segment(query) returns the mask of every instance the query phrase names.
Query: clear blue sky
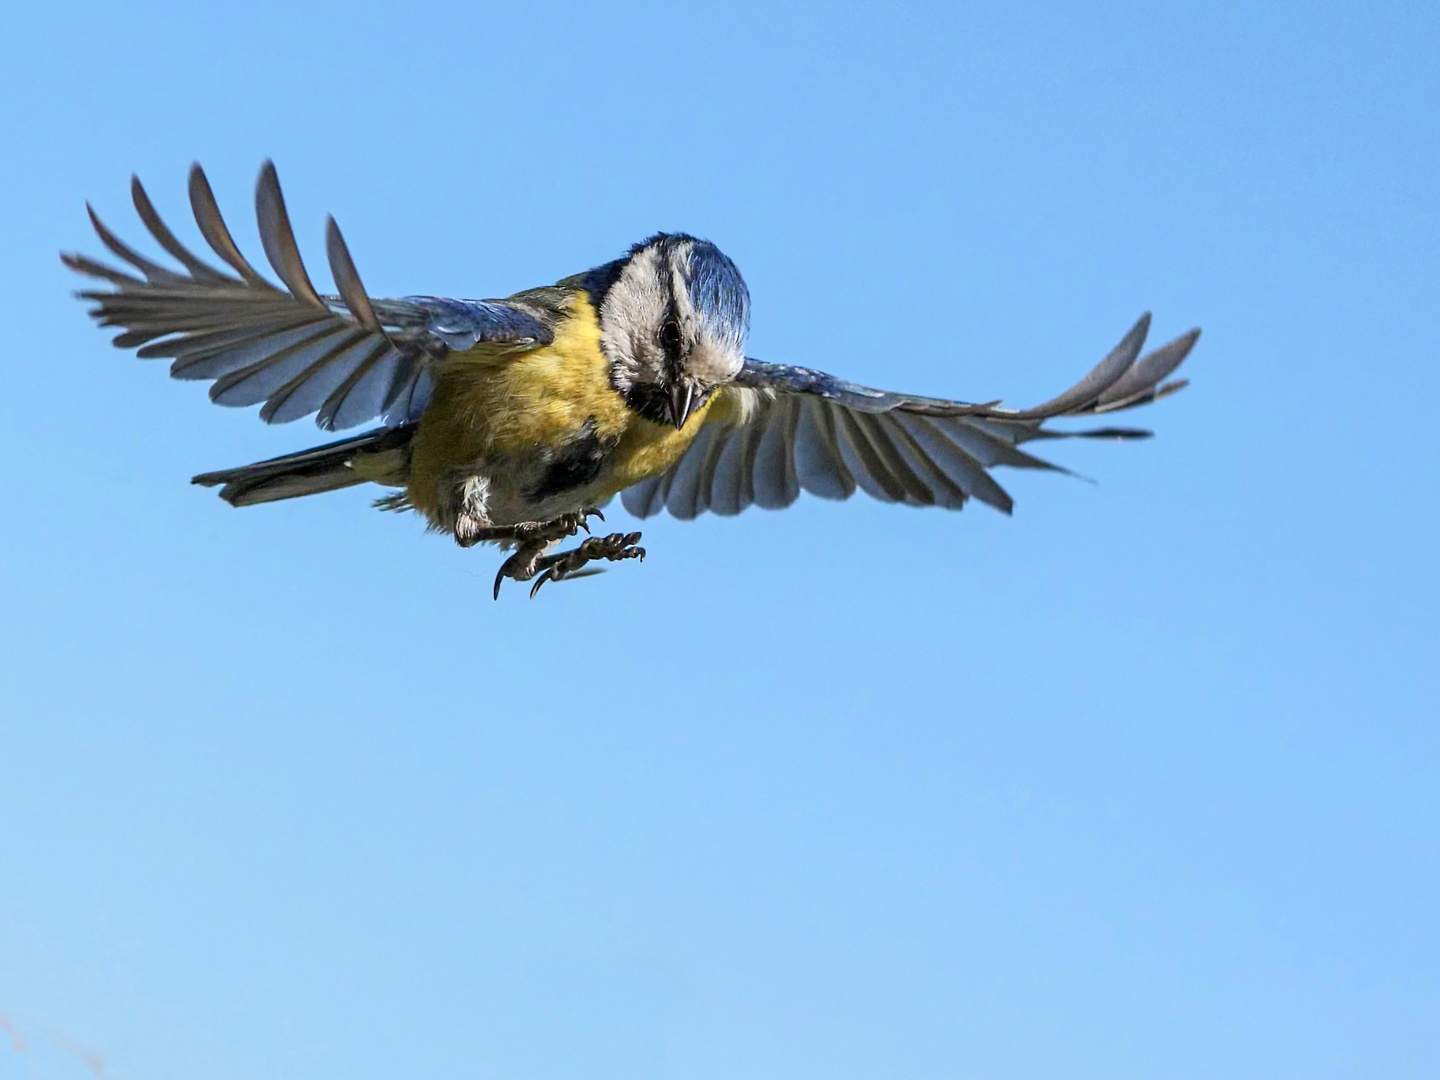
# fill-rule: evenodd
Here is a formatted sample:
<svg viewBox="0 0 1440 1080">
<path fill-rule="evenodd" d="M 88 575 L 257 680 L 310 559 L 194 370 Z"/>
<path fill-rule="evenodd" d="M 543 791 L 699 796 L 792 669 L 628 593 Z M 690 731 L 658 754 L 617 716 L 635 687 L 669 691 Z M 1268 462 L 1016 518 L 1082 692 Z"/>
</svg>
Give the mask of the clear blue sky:
<svg viewBox="0 0 1440 1080">
<path fill-rule="evenodd" d="M 1197 1078 L 1434 1077 L 1440 1069 L 1440 677 L 1435 321 L 1440 288 L 1440 14 L 1434 4 L 711 5 L 292 4 L 25 4 L 10 13 L 0 69 L 0 281 L 6 326 L 0 596 L 0 1010 L 29 1050 L 0 1041 L 0 1079 L 89 1076 L 69 1042 L 100 1052 L 120 1080 L 308 1078 Z M 258 164 L 276 159 L 303 248 L 320 267 L 323 214 L 336 214 L 372 292 L 500 296 L 604 261 L 657 228 L 708 235 L 739 262 L 755 298 L 751 354 L 897 389 L 1034 404 L 1084 373 L 1147 308 L 1158 340 L 1203 325 L 1187 392 L 1134 416 L 1160 434 L 1144 445 L 1056 445 L 1056 458 L 1100 483 L 1009 472 L 1015 516 L 803 500 L 787 512 L 644 526 L 650 559 L 541 596 L 488 598 L 496 557 L 424 533 L 417 520 L 370 512 L 365 491 L 234 512 L 187 478 L 320 441 L 308 422 L 273 429 L 109 345 L 72 298 L 58 250 L 97 251 L 83 201 L 138 241 L 126 186 L 133 169 L 185 238 L 184 170 L 201 159 L 243 247 L 259 258 L 249 207 Z"/>
</svg>

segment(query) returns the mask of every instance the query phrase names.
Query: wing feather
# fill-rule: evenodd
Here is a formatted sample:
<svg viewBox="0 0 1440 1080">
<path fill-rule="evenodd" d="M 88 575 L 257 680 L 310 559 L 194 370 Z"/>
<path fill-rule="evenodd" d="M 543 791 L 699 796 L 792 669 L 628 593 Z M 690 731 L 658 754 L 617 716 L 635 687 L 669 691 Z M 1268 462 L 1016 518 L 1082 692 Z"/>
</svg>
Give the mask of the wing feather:
<svg viewBox="0 0 1440 1080">
<path fill-rule="evenodd" d="M 710 491 L 710 510 L 722 516 L 734 516 L 742 511 L 746 504 L 742 502 L 745 476 L 742 469 L 745 441 L 743 437 L 721 437 L 716 440 L 721 450 L 716 458 L 715 472 Z"/>
<path fill-rule="evenodd" d="M 336 325 L 327 322 L 321 324 L 305 337 L 273 352 L 268 352 L 259 360 L 221 376 L 210 387 L 210 398 L 217 404 L 232 407 L 245 407 L 265 402 L 298 375 L 312 369 L 316 362 L 337 353 L 337 349 L 347 337 L 347 329 L 344 324 Z"/>
<path fill-rule="evenodd" d="M 985 466 L 951 437 L 950 433 L 955 424 L 947 425 L 938 419 L 914 414 L 897 413 L 894 421 L 909 433 L 919 454 L 923 454 L 964 496 L 976 498 L 1006 513 L 1010 513 L 1013 503 L 1008 494 L 985 470 Z M 956 504 L 945 504 L 950 508 L 959 509 L 963 498 Z"/>
<path fill-rule="evenodd" d="M 318 308 L 327 308 L 310 281 L 291 228 L 287 211 L 273 162 L 268 160 L 263 163 L 256 187 L 256 209 L 261 241 L 267 257 L 273 269 L 294 296 Z"/>
<path fill-rule="evenodd" d="M 367 293 L 335 220 L 326 221 L 326 252 L 339 296 L 318 294 L 303 263 L 273 164 L 266 161 L 256 185 L 256 216 L 266 257 L 286 289 L 268 282 L 242 255 L 220 213 L 207 177 L 197 164 L 188 178 L 191 208 L 202 237 L 237 278 L 206 263 L 182 244 L 160 217 L 139 179 L 132 177 L 131 196 L 140 219 L 157 243 L 185 269 L 183 274 L 160 265 L 126 245 L 90 210 L 91 222 L 103 245 L 142 276 L 132 276 L 80 255 L 61 256 L 67 267 L 112 286 L 78 294 L 96 304 L 90 313 L 103 326 L 119 327 L 116 346 L 138 347 L 141 357 L 172 357 L 172 377 L 214 380 L 210 397 L 220 405 L 263 405 L 260 416 L 268 422 L 286 422 L 314 412 L 322 429 L 349 427 L 380 417 L 389 425 L 415 420 L 429 400 L 434 368 L 453 349 L 466 349 L 483 342 L 520 350 L 551 341 L 551 332 L 538 316 L 504 301 L 474 301 L 427 297 L 374 300 Z"/>
<path fill-rule="evenodd" d="M 1136 363 L 1132 369 L 1099 396 L 1095 412 L 1112 411 L 1144 403 L 1148 394 L 1157 394 L 1159 385 L 1182 363 L 1196 343 L 1200 333 L 1197 328 L 1155 350 Z"/>
<path fill-rule="evenodd" d="M 702 430 L 690 449 L 677 465 L 664 504 L 673 517 L 683 520 L 694 519 L 703 508 L 700 504 L 700 485 L 707 450 L 714 441 L 716 429 L 707 427 Z"/>
<path fill-rule="evenodd" d="M 925 451 L 903 421 L 908 418 L 901 415 L 891 414 L 883 418 L 882 423 L 887 436 L 896 451 L 904 460 L 906 466 L 925 487 L 932 498 L 924 505 L 938 505 L 947 509 L 961 509 L 966 497 L 963 487 L 946 473 L 938 461 Z"/>
<path fill-rule="evenodd" d="M 383 332 L 338 226 L 333 216 L 327 218 L 326 237 L 327 253 L 333 276 L 344 302 L 351 313 L 362 326 L 373 332 Z"/>
<path fill-rule="evenodd" d="M 723 429 L 718 425 L 712 425 L 708 427 L 709 437 L 708 444 L 700 454 L 700 466 L 697 479 L 698 495 L 696 506 L 698 513 L 714 509 L 714 504 L 719 496 L 717 474 L 728 440 L 723 437 Z"/>
<path fill-rule="evenodd" d="M 770 406 L 773 415 L 758 439 L 751 473 L 754 502 L 767 509 L 779 509 L 789 506 L 798 498 L 799 488 L 791 447 L 794 427 L 793 398 L 779 399 Z"/>
<path fill-rule="evenodd" d="M 268 396 L 259 416 L 268 423 L 284 423 L 316 412 L 359 366 L 376 344 L 370 336 L 363 333 L 350 333 L 344 335 L 329 351 Z"/>
<path fill-rule="evenodd" d="M 199 164 L 194 163 L 189 174 L 188 192 L 197 226 L 212 250 L 240 274 L 245 283 L 256 289 L 273 292 L 279 291 L 250 265 L 236 245 L 223 219 L 207 177 Z"/>
<path fill-rule="evenodd" d="M 866 414 L 856 416 L 857 423 L 866 435 L 888 474 L 899 486 L 902 492 L 902 501 L 911 505 L 933 505 L 936 500 L 935 494 L 909 464 L 890 434 L 890 430 L 885 422 L 889 418 Z"/>
<path fill-rule="evenodd" d="M 1108 428 L 1066 432 L 1044 426 L 1056 417 L 1090 415 L 1143 405 L 1184 387 L 1185 380 L 1165 381 L 1189 354 L 1200 334 L 1196 329 L 1141 357 L 1151 318 L 1146 313 L 1102 362 L 1067 391 L 1030 410 L 1004 409 L 996 402 L 980 404 L 892 393 L 852 384 L 818 371 L 748 360 L 734 386 L 720 390 L 722 394 L 749 394 L 756 400 L 753 409 L 716 409 L 688 452 L 669 471 L 624 491 L 621 499 L 629 512 L 644 518 L 665 509 L 687 520 L 707 509 L 732 516 L 753 504 L 775 509 L 792 504 L 802 489 L 831 500 L 848 498 L 857 488 L 882 501 L 959 509 L 972 497 L 1008 514 L 1014 501 L 988 471 L 997 466 L 1068 471 L 1018 448 L 1032 439 L 1069 437 L 1140 438 L 1150 433 L 1138 429 Z"/>
<path fill-rule="evenodd" d="M 298 325 L 286 326 L 260 334 L 247 330 L 222 337 L 218 333 L 207 347 L 187 347 L 177 349 L 171 372 L 172 377 L 189 380 L 218 379 L 258 363 L 283 361 L 286 350 L 334 329 L 328 320 L 309 320 Z M 145 346 L 152 356 L 167 355 L 153 346 Z"/>
<path fill-rule="evenodd" d="M 1062 415 L 1094 402 L 1107 390 L 1118 382 L 1132 367 L 1145 341 L 1151 320 L 1150 312 L 1146 312 L 1108 355 L 1078 383 L 1060 395 L 1036 407 L 1016 414 L 1015 419 L 1043 419 Z"/>
<path fill-rule="evenodd" d="M 88 201 L 86 207 L 92 226 L 102 242 L 112 253 L 141 271 L 147 282 L 154 284 L 174 284 L 184 282 L 185 278 L 160 266 L 136 252 L 113 234 L 102 222 Z"/>
<path fill-rule="evenodd" d="M 657 499 L 662 487 L 672 473 L 666 472 L 646 479 L 625 489 L 621 494 L 622 506 L 633 516 L 643 519 L 655 515 L 663 505 L 663 498 Z"/>
<path fill-rule="evenodd" d="M 903 500 L 904 492 L 900 485 L 887 475 L 876 453 L 860 427 L 857 412 L 845 408 L 836 415 L 837 438 L 843 462 L 860 487 L 873 497 L 886 502 L 898 502 Z"/>
<path fill-rule="evenodd" d="M 353 372 L 323 403 L 317 417 L 317 424 L 323 428 L 341 429 L 353 426 L 381 413 L 400 358 L 399 354 L 388 341 L 375 342 L 371 340 L 370 351 Z"/>
<path fill-rule="evenodd" d="M 142 222 L 165 250 L 185 266 L 191 277 L 199 281 L 230 284 L 235 283 L 235 279 L 212 267 L 195 256 L 176 238 L 156 212 L 138 177 L 132 174 L 131 190 L 133 203 Z"/>
<path fill-rule="evenodd" d="M 843 500 L 854 494 L 857 485 L 854 477 L 845 466 L 839 450 L 834 410 L 818 399 L 802 398 L 802 420 L 806 422 L 805 427 L 797 426 L 797 442 L 796 459 L 798 475 L 804 489 L 825 498 Z M 802 444 L 799 437 L 803 430 L 809 444 Z"/>
</svg>

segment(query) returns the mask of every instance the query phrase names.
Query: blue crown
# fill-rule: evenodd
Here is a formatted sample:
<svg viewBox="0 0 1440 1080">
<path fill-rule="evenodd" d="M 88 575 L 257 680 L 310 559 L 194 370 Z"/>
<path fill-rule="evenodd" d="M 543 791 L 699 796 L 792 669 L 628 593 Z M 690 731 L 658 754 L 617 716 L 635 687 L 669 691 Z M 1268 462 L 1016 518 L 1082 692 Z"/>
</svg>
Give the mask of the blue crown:
<svg viewBox="0 0 1440 1080">
<path fill-rule="evenodd" d="M 743 349 L 748 334 L 750 298 L 747 287 L 736 265 L 711 242 L 682 233 L 658 233 L 631 247 L 630 257 L 652 246 L 659 248 L 662 255 L 668 255 L 669 250 L 684 243 L 691 244 L 688 289 L 692 305 L 718 337 L 738 349 Z"/>
<path fill-rule="evenodd" d="M 708 241 L 696 240 L 691 253 L 689 291 L 692 303 L 705 319 L 715 327 L 722 339 L 742 350 L 748 334 L 750 301 L 747 287 L 736 265 L 714 245 Z"/>
</svg>

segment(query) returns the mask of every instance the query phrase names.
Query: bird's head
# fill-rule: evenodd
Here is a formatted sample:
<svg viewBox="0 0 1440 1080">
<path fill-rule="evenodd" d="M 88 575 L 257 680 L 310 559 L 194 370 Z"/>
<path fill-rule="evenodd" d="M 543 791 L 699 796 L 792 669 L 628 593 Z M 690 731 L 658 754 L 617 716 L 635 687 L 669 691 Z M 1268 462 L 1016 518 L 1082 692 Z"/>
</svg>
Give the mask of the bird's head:
<svg viewBox="0 0 1440 1080">
<path fill-rule="evenodd" d="M 742 369 L 749 319 L 749 294 L 736 265 L 711 243 L 682 234 L 661 234 L 634 246 L 627 257 L 605 268 L 610 279 L 598 306 L 602 346 L 610 362 L 611 382 L 629 405 L 651 421 L 680 428 L 717 388 L 733 380 Z"/>
</svg>

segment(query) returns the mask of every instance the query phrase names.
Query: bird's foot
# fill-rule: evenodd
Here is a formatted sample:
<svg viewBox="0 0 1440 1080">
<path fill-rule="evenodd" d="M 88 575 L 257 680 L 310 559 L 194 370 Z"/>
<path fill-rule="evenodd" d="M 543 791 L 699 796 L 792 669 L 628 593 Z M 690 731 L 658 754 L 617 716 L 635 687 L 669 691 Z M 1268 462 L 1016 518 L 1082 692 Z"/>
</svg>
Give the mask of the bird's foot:
<svg viewBox="0 0 1440 1080">
<path fill-rule="evenodd" d="M 589 534 L 588 518 L 593 516 L 604 522 L 603 513 L 597 507 L 588 507 L 578 512 L 564 514 L 550 521 L 518 523 L 510 526 L 491 526 L 483 525 L 462 514 L 456 523 L 454 533 L 457 544 L 467 548 L 483 541 L 513 543 L 522 548 L 538 544 L 543 551 L 545 545 L 575 535 L 582 529 Z"/>
<path fill-rule="evenodd" d="M 536 523 L 523 523 L 515 527 L 517 531 L 515 539 L 523 544 L 537 541 L 550 542 L 574 536 L 582 529 L 589 535 L 588 518 L 593 516 L 604 522 L 604 515 L 598 507 L 587 507 L 580 511 L 562 515 L 550 522 Z"/>
<path fill-rule="evenodd" d="M 525 544 L 501 565 L 494 584 L 494 595 L 497 599 L 502 581 L 507 578 L 522 582 L 536 578 L 529 595 L 533 598 L 543 584 L 549 581 L 560 581 L 573 576 L 589 563 L 597 561 L 618 561 L 635 558 L 644 561 L 645 549 L 638 546 L 640 532 L 617 533 L 602 537 L 589 537 L 573 550 L 544 555 L 544 544 Z"/>
<path fill-rule="evenodd" d="M 646 553 L 643 547 L 637 546 L 641 536 L 639 531 L 626 534 L 616 533 L 603 537 L 591 537 L 582 542 L 580 546 L 572 550 L 542 557 L 537 564 L 540 573 L 530 591 L 532 599 L 546 581 L 560 581 L 573 576 L 590 562 L 601 561 L 620 561 L 628 559 L 638 559 L 643 562 Z"/>
</svg>

